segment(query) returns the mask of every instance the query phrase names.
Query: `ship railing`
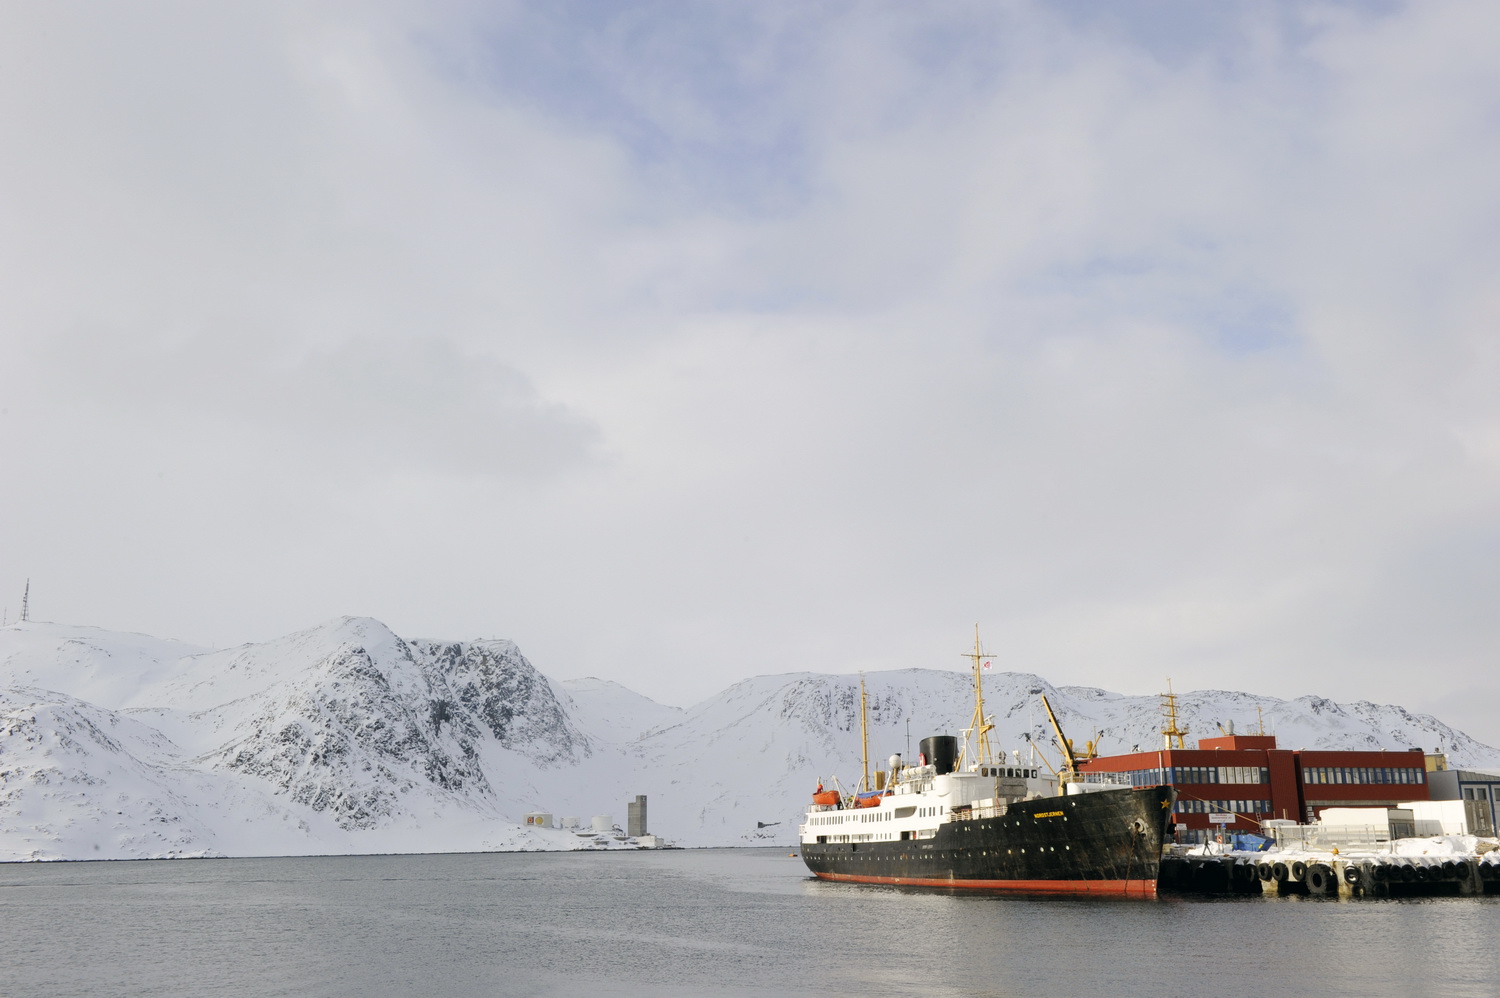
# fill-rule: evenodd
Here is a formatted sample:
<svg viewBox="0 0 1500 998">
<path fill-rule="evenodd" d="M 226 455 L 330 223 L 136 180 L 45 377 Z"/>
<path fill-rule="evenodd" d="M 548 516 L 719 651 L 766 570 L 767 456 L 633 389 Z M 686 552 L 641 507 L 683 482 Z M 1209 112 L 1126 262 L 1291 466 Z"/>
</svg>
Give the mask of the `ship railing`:
<svg viewBox="0 0 1500 998">
<path fill-rule="evenodd" d="M 1119 773 L 1089 771 L 1085 772 L 1064 773 L 1059 776 L 1060 782 L 1096 785 L 1108 785 L 1131 786 L 1132 784 Z"/>
</svg>

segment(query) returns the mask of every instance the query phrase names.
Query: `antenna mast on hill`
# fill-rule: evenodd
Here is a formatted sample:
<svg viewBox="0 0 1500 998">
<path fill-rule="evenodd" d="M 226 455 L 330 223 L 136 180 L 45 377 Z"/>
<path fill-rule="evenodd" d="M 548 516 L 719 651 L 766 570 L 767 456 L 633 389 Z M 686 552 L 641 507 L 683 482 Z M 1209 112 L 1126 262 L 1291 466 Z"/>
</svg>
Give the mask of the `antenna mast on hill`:
<svg viewBox="0 0 1500 998">
<path fill-rule="evenodd" d="M 23 623 L 29 620 L 29 577 L 26 581 L 21 610 L 21 615 L 20 619 Z"/>
<path fill-rule="evenodd" d="M 990 763 L 992 756 L 987 733 L 993 729 L 993 725 L 989 724 L 984 714 L 981 673 L 990 663 L 986 661 L 990 656 L 983 652 L 980 643 L 978 623 L 975 625 L 975 643 L 973 652 L 962 653 L 964 657 L 971 658 L 973 665 L 973 676 L 976 701 L 975 711 L 970 727 L 964 730 L 964 745 L 956 767 L 962 769 L 966 761 L 972 764 Z M 966 760 L 970 733 L 974 735 L 975 755 L 973 759 Z"/>
</svg>

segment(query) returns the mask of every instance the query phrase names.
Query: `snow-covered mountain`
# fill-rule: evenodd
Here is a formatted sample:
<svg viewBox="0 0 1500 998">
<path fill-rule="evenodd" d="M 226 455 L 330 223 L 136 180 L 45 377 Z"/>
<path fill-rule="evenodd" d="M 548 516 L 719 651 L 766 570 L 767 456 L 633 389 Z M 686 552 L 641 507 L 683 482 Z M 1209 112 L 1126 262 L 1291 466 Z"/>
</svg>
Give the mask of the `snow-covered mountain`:
<svg viewBox="0 0 1500 998">
<path fill-rule="evenodd" d="M 0 726 L 0 857 L 102 857 L 220 852 L 246 854 L 467 849 L 490 845 L 571 846 L 572 839 L 517 827 L 521 814 L 540 797 L 533 783 L 550 769 L 575 766 L 593 750 L 550 685 L 508 641 L 448 643 L 403 640 L 375 620 L 347 618 L 263 644 L 216 652 L 89 628 L 31 623 L 0 629 L 0 689 L 5 689 Z M 141 678 L 134 686 L 122 678 L 132 670 Z"/>
<path fill-rule="evenodd" d="M 647 731 L 677 723 L 686 714 L 682 708 L 659 704 L 613 681 L 590 678 L 563 681 L 560 685 L 571 703 L 571 714 L 577 724 L 594 738 L 618 744 L 628 743 Z"/>
<path fill-rule="evenodd" d="M 0 859 L 446 851 L 577 847 L 581 841 L 569 832 L 524 827 L 519 822 L 532 809 L 570 816 L 623 815 L 625 801 L 640 793 L 649 795 L 651 829 L 685 845 L 790 843 L 810 787 L 837 776 L 851 783 L 860 769 L 858 677 L 801 673 L 748 679 L 689 709 L 664 706 L 605 679 L 550 682 L 508 641 L 442 642 L 404 639 L 368 618 L 345 618 L 268 642 L 218 652 L 138 635 L 34 622 L 0 628 Z M 1460 766 L 1500 769 L 1500 752 L 1430 718 L 1395 707 L 1305 697 L 1291 702 L 1233 692 L 1203 691 L 1178 695 L 1180 717 L 1196 736 L 1262 722 L 1288 747 L 1442 749 Z M 1057 758 L 1038 696 L 1044 692 L 1075 741 L 1097 738 L 1104 753 L 1159 744 L 1159 698 L 1053 685 L 1029 673 L 986 673 L 986 702 L 1000 747 Z M 968 674 L 912 669 L 867 675 L 871 764 L 894 752 L 910 754 L 922 736 L 967 727 L 974 705 Z"/>
</svg>

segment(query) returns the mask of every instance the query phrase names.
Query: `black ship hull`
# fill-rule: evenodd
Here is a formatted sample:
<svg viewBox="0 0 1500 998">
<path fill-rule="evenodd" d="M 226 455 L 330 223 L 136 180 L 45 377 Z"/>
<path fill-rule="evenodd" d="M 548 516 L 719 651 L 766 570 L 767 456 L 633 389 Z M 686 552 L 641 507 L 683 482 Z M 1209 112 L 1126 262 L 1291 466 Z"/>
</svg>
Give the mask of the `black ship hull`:
<svg viewBox="0 0 1500 998">
<path fill-rule="evenodd" d="M 938 825 L 934 837 L 899 841 L 803 842 L 801 854 L 810 870 L 819 878 L 851 882 L 1000 890 L 1155 896 L 1162 847 L 1170 827 L 1174 790 L 1164 787 L 1109 790 L 1010 803 L 1001 815 L 949 819 Z"/>
</svg>

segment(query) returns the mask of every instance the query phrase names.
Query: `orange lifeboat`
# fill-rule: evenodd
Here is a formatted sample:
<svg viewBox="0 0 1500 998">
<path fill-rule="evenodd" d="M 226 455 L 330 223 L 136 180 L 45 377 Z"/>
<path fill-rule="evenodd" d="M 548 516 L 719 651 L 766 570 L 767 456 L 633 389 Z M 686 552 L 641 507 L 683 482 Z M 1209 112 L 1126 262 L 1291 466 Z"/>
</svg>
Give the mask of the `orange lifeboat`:
<svg viewBox="0 0 1500 998">
<path fill-rule="evenodd" d="M 814 804 L 826 806 L 836 806 L 839 802 L 839 795 L 837 791 L 822 791 L 812 794 L 812 800 Z"/>
<path fill-rule="evenodd" d="M 854 808 L 866 808 L 879 806 L 882 795 L 873 795 L 871 796 L 862 796 L 855 799 Z"/>
</svg>

